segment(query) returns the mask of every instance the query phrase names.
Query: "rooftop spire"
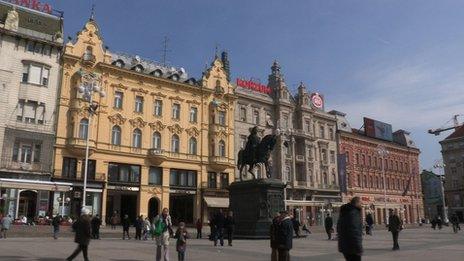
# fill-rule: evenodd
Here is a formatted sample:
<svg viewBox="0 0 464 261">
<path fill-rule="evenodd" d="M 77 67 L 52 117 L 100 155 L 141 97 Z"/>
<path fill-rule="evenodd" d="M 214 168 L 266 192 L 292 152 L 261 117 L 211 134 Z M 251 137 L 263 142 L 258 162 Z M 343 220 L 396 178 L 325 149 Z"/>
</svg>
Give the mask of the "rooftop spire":
<svg viewBox="0 0 464 261">
<path fill-rule="evenodd" d="M 90 21 L 94 21 L 95 13 L 95 4 L 92 4 L 91 13 L 89 21 L 90 19 Z"/>
</svg>

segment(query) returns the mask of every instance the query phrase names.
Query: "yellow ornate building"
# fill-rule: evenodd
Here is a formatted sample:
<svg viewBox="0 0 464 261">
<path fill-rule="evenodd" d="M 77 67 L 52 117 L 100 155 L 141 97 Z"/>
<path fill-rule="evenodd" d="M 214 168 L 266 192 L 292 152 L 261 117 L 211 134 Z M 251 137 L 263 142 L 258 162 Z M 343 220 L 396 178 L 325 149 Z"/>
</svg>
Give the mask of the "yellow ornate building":
<svg viewBox="0 0 464 261">
<path fill-rule="evenodd" d="M 63 56 L 63 75 L 59 103 L 54 168 L 54 179 L 73 183 L 73 189 L 69 194 L 70 202 L 65 205 L 66 214 L 77 215 L 81 207 L 85 159 L 86 138 L 89 134 L 89 154 L 87 196 L 86 205 L 96 214 L 100 214 L 105 222 L 115 211 L 120 216 L 127 214 L 133 219 L 137 215 L 152 216 L 165 207 L 169 207 L 174 220 L 192 223 L 199 217 L 207 218 L 212 208 L 228 208 L 228 196 L 226 188 L 234 179 L 234 90 L 228 79 L 227 61 L 216 57 L 199 81 L 189 77 L 183 68 L 177 69 L 133 56 L 109 51 L 105 48 L 97 23 L 90 18 L 73 43 L 66 44 Z M 90 115 L 89 104 L 79 91 L 79 87 L 86 84 L 95 86 L 96 93 L 92 94 L 94 114 Z M 61 208 L 60 202 L 56 194 L 54 212 Z M 102 98 L 98 92 L 107 94 Z"/>
</svg>

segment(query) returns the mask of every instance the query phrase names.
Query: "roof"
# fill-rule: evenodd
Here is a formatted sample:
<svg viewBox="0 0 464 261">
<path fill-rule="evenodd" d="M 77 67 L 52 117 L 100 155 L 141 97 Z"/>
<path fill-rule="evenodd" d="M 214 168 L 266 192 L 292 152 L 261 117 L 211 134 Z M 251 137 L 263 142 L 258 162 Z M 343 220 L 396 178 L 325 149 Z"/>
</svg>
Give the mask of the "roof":
<svg viewBox="0 0 464 261">
<path fill-rule="evenodd" d="M 464 125 L 462 125 L 456 129 L 455 130 L 454 132 L 444 139 L 447 140 L 453 139 L 457 138 L 464 137 Z"/>
</svg>

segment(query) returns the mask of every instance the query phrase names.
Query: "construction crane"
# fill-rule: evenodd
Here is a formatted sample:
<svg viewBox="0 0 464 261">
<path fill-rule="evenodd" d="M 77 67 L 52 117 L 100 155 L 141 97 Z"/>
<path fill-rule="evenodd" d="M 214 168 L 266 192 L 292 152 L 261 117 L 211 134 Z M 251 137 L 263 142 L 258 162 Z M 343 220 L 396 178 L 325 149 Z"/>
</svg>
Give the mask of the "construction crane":
<svg viewBox="0 0 464 261">
<path fill-rule="evenodd" d="M 436 136 L 440 135 L 440 133 L 446 131 L 450 130 L 455 129 L 461 126 L 462 124 L 459 123 L 458 118 L 458 117 L 463 116 L 464 116 L 463 114 L 457 114 L 455 115 L 441 127 L 436 129 L 429 129 L 428 132 L 429 134 L 433 134 Z M 451 127 L 447 125 L 452 121 L 453 121 L 453 126 Z"/>
</svg>

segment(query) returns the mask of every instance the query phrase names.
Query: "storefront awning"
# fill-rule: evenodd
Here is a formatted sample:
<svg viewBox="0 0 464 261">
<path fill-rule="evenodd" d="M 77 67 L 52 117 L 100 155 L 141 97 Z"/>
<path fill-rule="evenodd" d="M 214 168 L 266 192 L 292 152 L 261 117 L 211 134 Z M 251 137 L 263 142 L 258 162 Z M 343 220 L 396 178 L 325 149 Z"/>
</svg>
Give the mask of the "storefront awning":
<svg viewBox="0 0 464 261">
<path fill-rule="evenodd" d="M 229 198 L 211 197 L 204 197 L 204 201 L 205 201 L 208 207 L 215 208 L 228 208 L 229 206 Z"/>
<path fill-rule="evenodd" d="M 37 190 L 54 191 L 65 192 L 71 190 L 72 183 L 59 182 L 43 181 L 34 180 L 20 179 L 6 179 L 0 178 L 0 188 L 26 189 Z"/>
</svg>

